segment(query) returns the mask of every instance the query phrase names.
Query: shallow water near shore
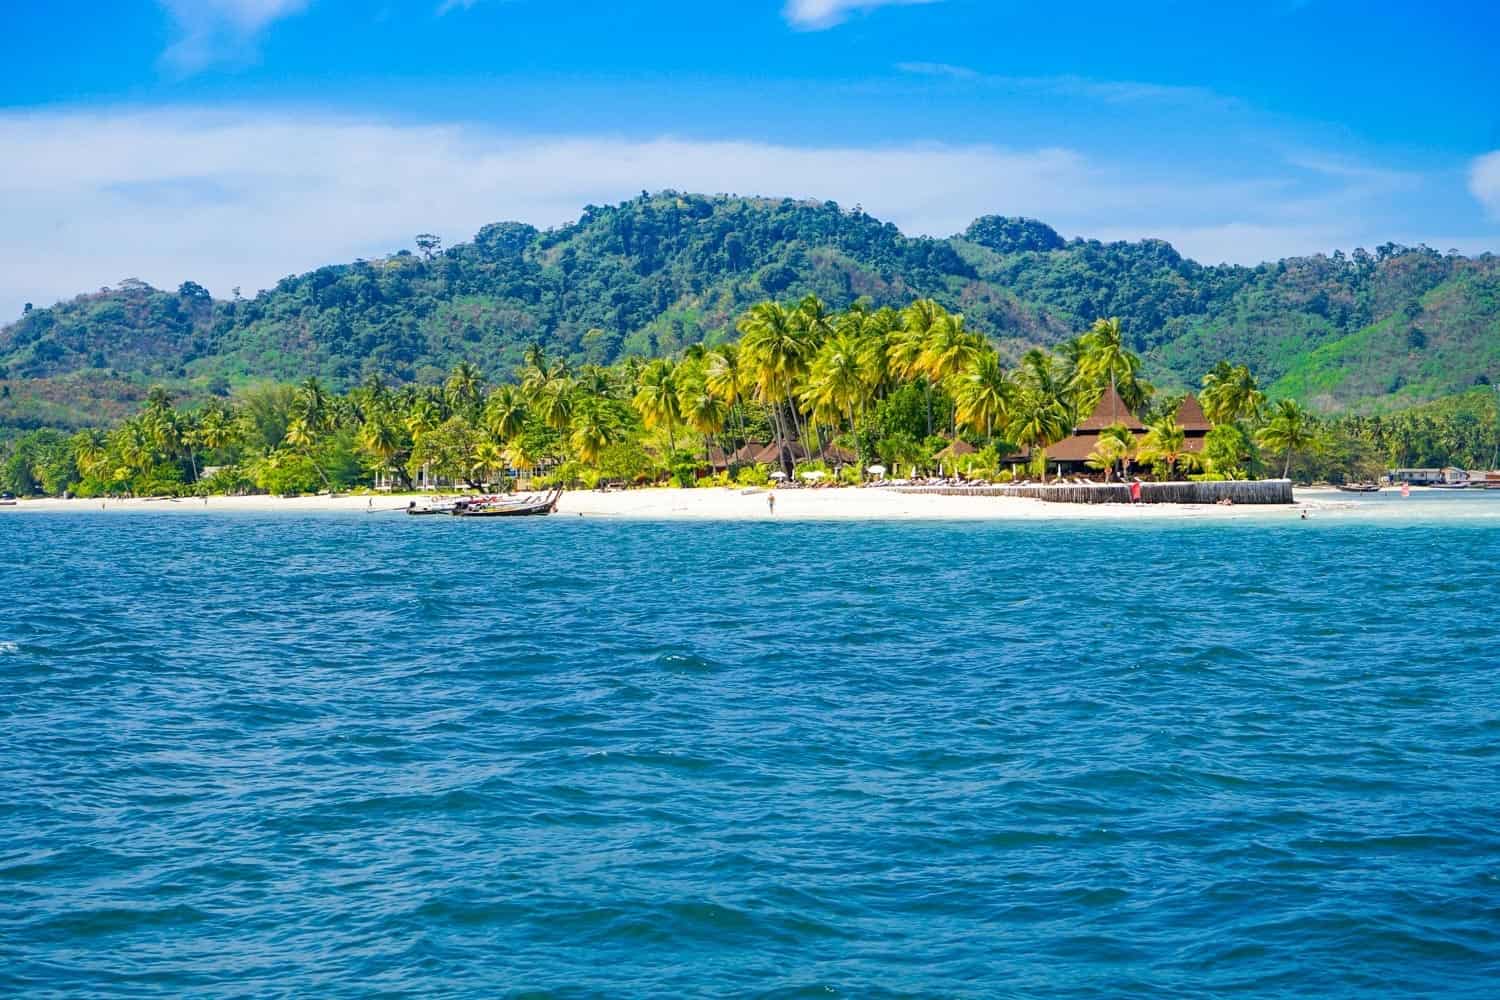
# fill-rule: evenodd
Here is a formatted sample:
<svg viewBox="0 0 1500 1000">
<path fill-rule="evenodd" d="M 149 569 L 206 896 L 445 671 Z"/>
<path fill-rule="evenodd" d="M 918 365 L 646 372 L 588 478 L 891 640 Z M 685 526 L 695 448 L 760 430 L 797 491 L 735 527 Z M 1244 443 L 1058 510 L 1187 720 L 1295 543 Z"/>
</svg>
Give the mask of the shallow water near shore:
<svg viewBox="0 0 1500 1000">
<path fill-rule="evenodd" d="M 498 522 L 324 514 L 77 514 L 0 520 L 9 561 L 0 640 L 0 992 L 39 996 L 588 996 L 744 994 L 782 996 L 1491 996 L 1500 970 L 1500 587 L 1500 524 L 1454 519 L 1446 497 L 1392 523 L 1384 516 L 1125 523 L 631 522 L 561 517 Z"/>
</svg>

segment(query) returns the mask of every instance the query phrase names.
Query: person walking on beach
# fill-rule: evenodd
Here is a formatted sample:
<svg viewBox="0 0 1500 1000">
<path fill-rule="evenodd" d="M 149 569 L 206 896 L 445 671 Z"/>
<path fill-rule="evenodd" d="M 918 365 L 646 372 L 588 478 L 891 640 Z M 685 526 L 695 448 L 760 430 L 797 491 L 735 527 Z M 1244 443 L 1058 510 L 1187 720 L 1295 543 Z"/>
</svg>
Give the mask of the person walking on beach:
<svg viewBox="0 0 1500 1000">
<path fill-rule="evenodd" d="M 1139 503 L 1141 499 L 1141 494 L 1142 490 L 1141 481 L 1137 478 L 1131 482 L 1129 489 L 1131 502 L 1134 503 Z"/>
<path fill-rule="evenodd" d="M 775 502 L 776 500 L 774 491 L 768 494 L 767 500 L 769 513 L 774 516 L 775 508 Z"/>
</svg>

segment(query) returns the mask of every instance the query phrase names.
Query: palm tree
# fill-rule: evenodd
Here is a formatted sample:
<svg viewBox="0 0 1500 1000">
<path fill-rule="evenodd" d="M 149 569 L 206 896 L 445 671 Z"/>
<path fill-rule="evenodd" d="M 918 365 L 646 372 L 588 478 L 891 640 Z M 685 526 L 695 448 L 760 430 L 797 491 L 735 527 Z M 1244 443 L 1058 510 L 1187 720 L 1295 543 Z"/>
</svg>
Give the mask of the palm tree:
<svg viewBox="0 0 1500 1000">
<path fill-rule="evenodd" d="M 198 421 L 198 439 L 202 446 L 213 451 L 218 451 L 228 446 L 236 437 L 237 429 L 233 413 L 224 405 L 210 405 L 203 410 Z"/>
<path fill-rule="evenodd" d="M 1121 449 L 1120 460 L 1122 476 L 1128 476 L 1131 465 L 1137 452 L 1138 444 L 1136 437 L 1124 423 L 1114 423 L 1100 430 L 1100 438 L 1111 438 L 1119 442 Z"/>
<path fill-rule="evenodd" d="M 483 377 L 479 367 L 467 361 L 460 361 L 453 369 L 445 383 L 445 389 L 449 404 L 456 412 L 460 412 L 472 419 L 477 416 L 484 394 Z"/>
<path fill-rule="evenodd" d="M 504 449 L 497 442 L 485 440 L 480 442 L 475 446 L 472 467 L 469 471 L 472 477 L 482 483 L 492 483 L 496 481 L 495 473 L 503 468 L 505 460 Z"/>
<path fill-rule="evenodd" d="M 1268 450 L 1283 452 L 1285 456 L 1282 478 L 1288 478 L 1292 459 L 1295 453 L 1309 449 L 1317 441 L 1317 429 L 1311 415 L 1294 400 L 1284 398 L 1275 405 L 1270 420 L 1257 434 L 1257 442 Z"/>
<path fill-rule="evenodd" d="M 1017 387 L 993 350 L 981 350 L 953 380 L 956 407 L 955 420 L 976 432 L 982 432 L 988 441 L 993 441 L 995 427 L 1005 425 L 1017 393 Z"/>
<path fill-rule="evenodd" d="M 107 436 L 102 430 L 81 430 L 73 435 L 70 442 L 75 463 L 83 476 L 91 478 L 100 478 L 100 474 L 106 472 L 106 467 L 109 456 Z"/>
<path fill-rule="evenodd" d="M 855 332 L 860 344 L 860 360 L 875 396 L 880 399 L 893 380 L 893 375 L 891 359 L 892 335 L 901 325 L 901 314 L 888 306 L 871 313 L 863 313 Z"/>
<path fill-rule="evenodd" d="M 814 413 L 822 416 L 828 425 L 835 426 L 846 417 L 855 441 L 856 460 L 862 477 L 864 466 L 862 444 L 859 432 L 859 419 L 872 395 L 872 386 L 862 356 L 862 345 L 856 336 L 846 331 L 835 334 L 823 344 L 811 365 L 806 387 L 802 396 L 804 402 Z"/>
<path fill-rule="evenodd" d="M 1095 391 L 1101 391 L 1105 384 L 1115 391 L 1129 408 L 1138 409 L 1145 401 L 1136 378 L 1141 364 L 1140 358 L 1125 348 L 1120 320 L 1116 317 L 1096 320 L 1086 335 L 1080 339 L 1081 356 L 1077 366 L 1076 378 L 1081 381 L 1080 389 L 1092 398 L 1080 398 L 1078 410 L 1085 412 L 1099 401 Z M 1111 414 L 1112 420 L 1125 414 Z"/>
<path fill-rule="evenodd" d="M 794 426 L 798 421 L 792 394 L 805 374 L 811 359 L 810 342 L 806 328 L 795 321 L 793 315 L 777 303 L 767 302 L 755 306 L 744 315 L 737 325 L 742 335 L 741 345 L 753 374 L 758 398 L 772 408 L 778 434 L 780 452 L 784 461 L 789 457 L 789 437 L 778 412 L 783 400 L 790 410 Z"/>
<path fill-rule="evenodd" d="M 508 442 L 518 435 L 525 424 L 527 409 L 525 398 L 516 386 L 506 384 L 498 387 L 490 394 L 484 409 L 484 423 L 494 437 L 501 442 Z"/>
<path fill-rule="evenodd" d="M 318 442 L 318 436 L 314 429 L 308 425 L 305 419 L 300 417 L 293 420 L 288 426 L 285 438 L 286 444 L 295 450 L 302 452 L 318 473 L 326 488 L 332 489 L 330 481 L 321 466 L 313 456 L 312 450 Z"/>
<path fill-rule="evenodd" d="M 1059 396 L 1029 385 L 1019 391 L 1010 409 L 1007 437 L 1022 447 L 1031 449 L 1044 459 L 1046 448 L 1068 434 L 1072 426 L 1071 414 Z"/>
<path fill-rule="evenodd" d="M 560 374 L 547 380 L 533 401 L 536 411 L 546 425 L 554 430 L 565 431 L 570 427 L 575 398 L 575 387 L 570 377 Z"/>
<path fill-rule="evenodd" d="M 592 465 L 597 462 L 605 449 L 617 439 L 619 429 L 608 406 L 599 397 L 587 396 L 580 399 L 573 410 L 570 440 L 573 449 L 583 463 Z"/>
<path fill-rule="evenodd" d="M 1207 417 L 1215 424 L 1233 422 L 1240 419 L 1257 417 L 1264 409 L 1266 397 L 1246 365 L 1232 366 L 1221 360 L 1203 379 L 1203 390 L 1200 397 Z"/>
<path fill-rule="evenodd" d="M 933 329 L 947 314 L 941 305 L 930 299 L 922 299 L 913 302 L 902 311 L 900 328 L 891 332 L 888 357 L 891 370 L 896 377 L 908 380 L 922 379 L 927 413 L 927 435 L 932 435 L 931 381 L 922 361 Z"/>
<path fill-rule="evenodd" d="M 733 343 L 726 343 L 713 349 L 707 358 L 705 370 L 705 383 L 707 390 L 732 409 L 738 418 L 741 444 L 745 443 L 745 431 L 743 405 L 745 397 L 753 385 L 743 363 L 740 347 Z"/>
<path fill-rule="evenodd" d="M 711 459 L 710 448 L 713 436 L 721 434 L 728 418 L 728 408 L 725 403 L 711 392 L 704 381 L 693 381 L 683 386 L 679 391 L 679 409 L 682 417 L 689 427 L 704 436 L 705 455 Z"/>
<path fill-rule="evenodd" d="M 646 427 L 652 430 L 665 429 L 668 436 L 669 450 L 675 453 L 675 429 L 682 424 L 682 413 L 674 367 L 670 361 L 659 359 L 649 364 L 642 373 L 633 404 Z"/>
<path fill-rule="evenodd" d="M 1101 436 L 1085 462 L 1089 467 L 1105 472 L 1106 482 L 1110 481 L 1115 466 L 1123 461 L 1127 453 L 1127 446 L 1116 436 Z"/>
<path fill-rule="evenodd" d="M 355 439 L 360 448 L 377 460 L 382 472 L 396 467 L 404 483 L 410 485 L 406 472 L 393 460 L 400 451 L 402 443 L 399 429 L 390 415 L 383 411 L 376 411 L 361 426 Z"/>
<path fill-rule="evenodd" d="M 443 418 L 440 408 L 435 401 L 429 398 L 419 398 L 413 403 L 405 420 L 406 428 L 415 442 L 442 423 Z"/>
<path fill-rule="evenodd" d="M 1185 432 L 1170 414 L 1150 426 L 1138 447 L 1138 456 L 1146 461 L 1159 462 L 1165 466 L 1168 478 L 1173 476 L 1178 465 L 1190 466 L 1198 463 L 1198 456 L 1187 450 Z"/>
<path fill-rule="evenodd" d="M 296 413 L 303 423 L 307 431 L 315 435 L 330 430 L 332 423 L 330 397 L 318 378 L 311 375 L 298 385 L 296 400 Z"/>
</svg>

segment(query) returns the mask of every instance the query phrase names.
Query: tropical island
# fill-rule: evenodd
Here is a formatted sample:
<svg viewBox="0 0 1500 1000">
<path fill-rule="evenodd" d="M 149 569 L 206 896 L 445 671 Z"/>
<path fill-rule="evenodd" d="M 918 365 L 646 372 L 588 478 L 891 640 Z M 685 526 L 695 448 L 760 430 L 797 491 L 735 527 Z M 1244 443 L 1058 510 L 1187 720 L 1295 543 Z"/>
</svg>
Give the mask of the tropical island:
<svg viewBox="0 0 1500 1000">
<path fill-rule="evenodd" d="M 761 302 L 738 319 L 739 341 L 691 345 L 673 357 L 574 367 L 535 346 L 512 381 L 491 385 L 476 364 L 461 361 L 441 384 L 393 386 L 374 376 L 344 394 L 331 393 L 316 376 L 295 385 L 255 385 L 227 401 L 179 409 L 164 388 L 153 388 L 140 412 L 111 429 L 32 433 L 21 438 L 3 467 L 4 483 L 16 492 L 87 497 L 264 493 L 287 495 L 367 488 L 504 488 L 517 477 L 542 486 L 694 484 L 757 486 L 788 478 L 857 484 L 873 473 L 943 474 L 990 482 L 1082 475 L 1234 480 L 1290 473 L 1294 460 L 1315 461 L 1325 430 L 1293 399 L 1270 404 L 1247 367 L 1221 363 L 1203 376 L 1200 396 L 1159 393 L 1141 377 L 1141 359 L 1125 346 L 1119 319 L 1101 319 L 1053 352 L 1033 348 L 1010 370 L 992 345 L 936 302 L 920 299 L 902 310 L 856 306 L 835 314 L 813 295 L 793 304 Z"/>
<path fill-rule="evenodd" d="M 819 203 L 665 194 L 586 211 L 578 223 L 550 231 L 499 223 L 451 249 L 424 233 L 411 251 L 289 278 L 253 298 L 216 299 L 190 281 L 171 294 L 135 281 L 26 314 L 0 332 L 0 490 L 22 495 L 116 496 L 333 493 L 357 489 L 504 488 L 515 478 L 570 486 L 764 484 L 776 477 L 850 483 L 911 472 L 994 482 L 1071 478 L 1371 480 L 1393 466 L 1495 466 L 1498 410 L 1490 382 L 1500 297 L 1498 261 L 1396 246 L 1245 268 L 1198 266 L 1162 243 L 1068 241 L 1036 221 L 986 217 L 952 240 L 911 239 L 860 211 Z"/>
</svg>

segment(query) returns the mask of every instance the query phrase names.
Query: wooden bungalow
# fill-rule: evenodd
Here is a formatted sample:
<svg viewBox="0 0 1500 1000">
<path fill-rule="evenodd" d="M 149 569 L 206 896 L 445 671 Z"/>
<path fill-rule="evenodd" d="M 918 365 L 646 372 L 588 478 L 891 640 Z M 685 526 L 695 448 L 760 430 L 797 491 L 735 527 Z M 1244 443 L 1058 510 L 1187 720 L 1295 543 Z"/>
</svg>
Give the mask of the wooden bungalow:
<svg viewBox="0 0 1500 1000">
<path fill-rule="evenodd" d="M 960 457 L 977 453 L 978 448 L 961 439 L 954 439 L 948 446 L 936 453 L 935 458 L 941 462 L 946 462 L 954 460 Z"/>
<path fill-rule="evenodd" d="M 1089 472 L 1085 463 L 1096 447 L 1104 429 L 1120 424 L 1137 437 L 1145 432 L 1146 428 L 1119 396 L 1114 387 L 1108 387 L 1089 416 L 1076 427 L 1071 435 L 1045 448 L 1048 467 L 1060 474 Z"/>
<path fill-rule="evenodd" d="M 824 450 L 823 459 L 829 464 L 836 468 L 847 465 L 854 465 L 858 460 L 854 451 L 835 444 L 828 444 Z"/>
</svg>

